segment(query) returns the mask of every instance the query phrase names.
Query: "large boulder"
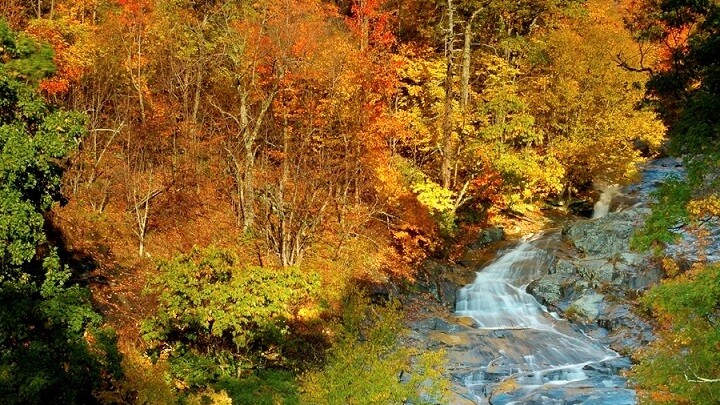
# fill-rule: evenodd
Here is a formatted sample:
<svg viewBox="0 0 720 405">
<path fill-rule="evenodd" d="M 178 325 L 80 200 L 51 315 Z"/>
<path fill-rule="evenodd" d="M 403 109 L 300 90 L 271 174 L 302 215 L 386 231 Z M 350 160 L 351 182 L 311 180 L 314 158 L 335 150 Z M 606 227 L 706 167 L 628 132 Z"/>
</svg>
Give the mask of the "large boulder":
<svg viewBox="0 0 720 405">
<path fill-rule="evenodd" d="M 559 274 L 550 274 L 530 283 L 527 288 L 527 292 L 535 297 L 541 304 L 548 305 L 556 305 L 563 297 L 563 291 L 562 286 L 567 280 L 565 275 Z"/>
<path fill-rule="evenodd" d="M 572 303 L 565 313 L 569 315 L 573 313 L 573 317 L 580 318 L 579 320 L 590 323 L 595 322 L 601 314 L 602 314 L 606 304 L 604 295 L 595 293 L 589 293 L 583 295 Z"/>
<path fill-rule="evenodd" d="M 610 214 L 596 220 L 578 221 L 566 227 L 563 231 L 569 242 L 582 252 L 589 255 L 612 255 L 623 252 L 627 252 L 629 241 L 635 229 L 642 225 L 649 212 L 648 208 L 638 208 Z"/>
<path fill-rule="evenodd" d="M 492 227 L 483 229 L 479 232 L 477 238 L 469 247 L 472 249 L 478 249 L 483 247 L 491 243 L 503 240 L 505 236 L 504 229 L 497 227 Z"/>
<path fill-rule="evenodd" d="M 611 261 L 601 258 L 592 258 L 588 259 L 575 261 L 579 274 L 586 280 L 591 283 L 594 287 L 598 287 L 604 284 L 612 283 L 617 277 L 615 266 Z"/>
<path fill-rule="evenodd" d="M 569 259 L 560 258 L 550 270 L 550 274 L 571 275 L 577 273 L 577 267 L 574 261 Z"/>
</svg>

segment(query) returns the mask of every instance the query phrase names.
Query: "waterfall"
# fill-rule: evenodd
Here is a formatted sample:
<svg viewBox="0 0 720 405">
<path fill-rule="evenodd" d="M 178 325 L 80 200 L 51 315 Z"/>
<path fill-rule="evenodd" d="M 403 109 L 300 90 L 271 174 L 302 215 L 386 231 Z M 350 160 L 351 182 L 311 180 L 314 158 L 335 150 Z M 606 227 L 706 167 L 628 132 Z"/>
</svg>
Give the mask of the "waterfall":
<svg viewBox="0 0 720 405">
<path fill-rule="evenodd" d="M 588 365 L 616 358 L 618 354 L 600 345 L 587 336 L 550 314 L 534 297 L 526 292 L 526 285 L 546 273 L 554 260 L 554 255 L 541 247 L 552 238 L 560 238 L 559 233 L 543 233 L 522 241 L 518 246 L 502 255 L 477 274 L 475 281 L 458 292 L 455 316 L 472 317 L 478 330 L 494 331 L 503 343 L 484 343 L 496 349 L 497 356 L 486 366 L 466 377 L 464 385 L 477 394 L 477 400 L 481 400 L 489 384 L 493 384 L 489 376 L 496 375 L 499 369 L 507 370 L 506 377 L 515 381 L 522 396 L 532 396 L 537 390 L 548 386 L 569 384 L 587 379 L 584 369 Z M 507 403 L 496 399 L 496 403 Z"/>
<path fill-rule="evenodd" d="M 531 240 L 526 240 L 516 248 L 501 257 L 486 267 L 483 271 L 478 273 L 475 282 L 459 290 L 456 306 L 456 315 L 468 316 L 474 319 L 479 327 L 500 329 L 507 328 L 519 328 L 542 327 L 542 310 L 535 298 L 525 292 L 522 286 L 533 279 L 542 276 L 543 265 L 547 263 L 550 258 L 545 252 L 534 247 Z"/>
<path fill-rule="evenodd" d="M 608 331 L 573 325 L 550 312 L 527 293 L 527 285 L 543 277 L 544 282 L 533 286 L 534 292 L 539 288 L 548 289 L 550 294 L 561 294 L 554 302 L 569 315 L 585 304 L 577 299 L 575 288 L 590 291 L 590 283 L 583 287 L 582 280 L 573 279 L 579 274 L 565 274 L 561 268 L 552 266 L 557 256 L 562 257 L 567 254 L 559 232 L 549 231 L 520 241 L 515 247 L 500 253 L 497 259 L 476 273 L 475 281 L 457 291 L 456 312 L 458 323 L 457 327 L 433 330 L 436 341 L 445 343 L 452 365 L 451 374 L 463 389 L 456 392 L 477 404 L 507 405 L 512 404 L 570 404 L 629 405 L 638 403 L 635 392 L 627 386 L 627 381 L 617 370 L 629 368 L 630 360 L 601 345 Z M 682 169 L 674 159 L 666 158 L 650 162 L 643 171 L 643 181 L 623 189 L 622 194 L 639 207 L 651 200 L 650 194 L 661 180 L 672 177 L 682 178 Z M 594 208 L 593 218 L 599 218 L 609 213 L 612 200 L 621 193 L 620 186 L 598 183 L 594 186 L 602 193 Z M 600 305 L 612 305 L 612 302 L 604 301 Z M 615 220 L 607 217 L 607 224 Z"/>
<path fill-rule="evenodd" d="M 592 219 L 596 219 L 605 216 L 609 211 L 611 202 L 614 197 L 620 194 L 620 186 L 615 184 L 607 186 L 601 188 L 601 195 L 599 199 L 594 206 L 593 212 Z"/>
</svg>

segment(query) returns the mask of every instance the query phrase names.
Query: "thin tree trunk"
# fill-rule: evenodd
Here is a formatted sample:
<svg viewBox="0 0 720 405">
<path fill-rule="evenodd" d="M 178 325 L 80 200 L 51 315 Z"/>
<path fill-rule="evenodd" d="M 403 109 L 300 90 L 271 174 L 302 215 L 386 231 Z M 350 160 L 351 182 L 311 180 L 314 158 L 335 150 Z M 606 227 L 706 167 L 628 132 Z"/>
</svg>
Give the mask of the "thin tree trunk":
<svg viewBox="0 0 720 405">
<path fill-rule="evenodd" d="M 460 106 L 463 116 L 463 122 L 465 118 L 469 101 L 469 87 L 471 64 L 471 52 L 472 30 L 472 21 L 478 13 L 476 12 L 466 24 L 464 31 L 464 42 L 462 58 L 461 92 Z"/>
<path fill-rule="evenodd" d="M 454 8 L 451 0 L 447 0 L 448 10 L 448 23 L 445 41 L 446 64 L 447 64 L 445 83 L 445 98 L 444 109 L 443 132 L 441 172 L 442 184 L 445 188 L 451 188 L 452 170 L 455 158 L 455 140 L 453 136 L 452 109 L 452 105 L 454 96 L 453 91 L 453 77 L 454 65 L 453 61 L 454 47 Z"/>
</svg>

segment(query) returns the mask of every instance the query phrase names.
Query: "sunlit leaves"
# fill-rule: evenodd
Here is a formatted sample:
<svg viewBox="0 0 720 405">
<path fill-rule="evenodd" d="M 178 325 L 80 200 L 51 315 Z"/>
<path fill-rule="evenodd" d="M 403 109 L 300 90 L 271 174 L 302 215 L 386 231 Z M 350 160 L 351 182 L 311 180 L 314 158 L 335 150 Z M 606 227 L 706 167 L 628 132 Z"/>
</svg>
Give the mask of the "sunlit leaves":
<svg viewBox="0 0 720 405">
<path fill-rule="evenodd" d="M 178 357 L 176 365 L 190 361 L 188 370 L 195 369 L 199 362 L 208 362 L 207 368 L 218 362 L 225 365 L 234 358 L 243 358 L 257 350 L 282 342 L 281 337 L 288 332 L 287 321 L 294 317 L 301 305 L 316 296 L 318 285 L 317 277 L 305 273 L 296 268 L 270 268 L 244 265 L 233 251 L 214 248 L 204 250 L 196 249 L 191 252 L 159 265 L 160 276 L 150 284 L 151 291 L 158 293 L 159 306 L 153 318 L 144 324 L 145 338 L 158 348 L 167 343 L 181 350 L 184 345 L 193 351 Z M 217 354 L 203 361 L 203 355 L 209 352 Z M 190 375 L 177 375 L 179 379 L 190 378 Z M 241 367 L 251 366 L 251 362 Z"/>
<path fill-rule="evenodd" d="M 338 326 L 336 346 L 330 351 L 327 365 L 321 370 L 306 372 L 302 378 L 302 399 L 304 403 L 312 403 L 334 405 L 352 404 L 356 405 L 381 403 L 390 404 L 410 402 L 417 404 L 441 403 L 448 388 L 448 381 L 441 376 L 444 360 L 443 352 L 418 353 L 412 349 L 399 346 L 397 339 L 403 332 L 401 313 L 394 305 L 382 307 L 372 305 L 366 299 L 353 295 L 344 307 L 342 324 Z"/>
<path fill-rule="evenodd" d="M 53 62 L 57 69 L 54 75 L 41 81 L 39 87 L 49 95 L 55 95 L 67 92 L 72 84 L 77 84 L 87 69 L 89 69 L 92 62 L 91 54 L 95 51 L 95 45 L 91 40 L 91 29 L 87 26 L 66 18 L 59 20 L 44 19 L 33 20 L 26 31 L 39 41 L 50 43 L 54 52 Z"/>
<path fill-rule="evenodd" d="M 636 164 L 643 160 L 637 144 L 644 144 L 646 154 L 651 153 L 661 144 L 665 129 L 654 113 L 637 109 L 644 95 L 642 86 L 646 78 L 644 74 L 621 69 L 614 58 L 617 53 L 631 54 L 637 52 L 629 33 L 624 31 L 617 7 L 591 1 L 588 5 L 588 16 L 571 19 L 545 36 L 543 46 L 547 61 L 547 80 L 534 83 L 538 92 L 532 103 L 537 115 L 538 125 L 544 130 L 549 150 L 566 169 L 566 181 L 570 187 L 581 185 L 595 179 L 603 179 L 613 182 L 627 181 L 633 177 Z"/>
<path fill-rule="evenodd" d="M 706 404 L 715 403 L 720 387 L 716 382 L 708 382 L 701 379 L 712 380 L 720 377 L 720 357 L 717 350 L 720 343 L 720 327 L 718 327 L 718 303 L 720 303 L 720 268 L 714 264 L 704 267 L 700 266 L 674 279 L 668 280 L 653 289 L 642 299 L 642 303 L 649 308 L 662 324 L 659 339 L 640 352 L 641 363 L 633 369 L 633 379 L 643 388 L 649 391 L 646 403 L 689 403 Z"/>
</svg>

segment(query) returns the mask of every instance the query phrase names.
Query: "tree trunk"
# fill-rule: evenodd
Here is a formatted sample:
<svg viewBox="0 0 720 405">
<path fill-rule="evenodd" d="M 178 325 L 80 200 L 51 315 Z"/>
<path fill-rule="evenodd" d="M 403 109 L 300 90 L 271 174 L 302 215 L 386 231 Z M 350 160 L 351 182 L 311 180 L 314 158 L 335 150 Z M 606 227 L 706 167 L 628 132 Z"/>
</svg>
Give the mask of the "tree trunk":
<svg viewBox="0 0 720 405">
<path fill-rule="evenodd" d="M 465 117 L 469 100 L 469 83 L 470 79 L 471 57 L 472 24 L 472 22 L 477 12 L 476 12 L 466 24 L 464 31 L 464 44 L 462 58 L 461 92 L 460 106 L 463 116 L 463 124 L 465 124 Z"/>
<path fill-rule="evenodd" d="M 448 25 L 445 40 L 446 65 L 447 64 L 445 83 L 445 94 L 443 129 L 442 156 L 441 170 L 442 186 L 449 189 L 452 185 L 452 169 L 454 165 L 456 144 L 453 134 L 452 110 L 452 105 L 454 96 L 453 91 L 453 77 L 454 65 L 453 61 L 454 47 L 454 10 L 452 0 L 447 0 L 448 8 Z"/>
</svg>

